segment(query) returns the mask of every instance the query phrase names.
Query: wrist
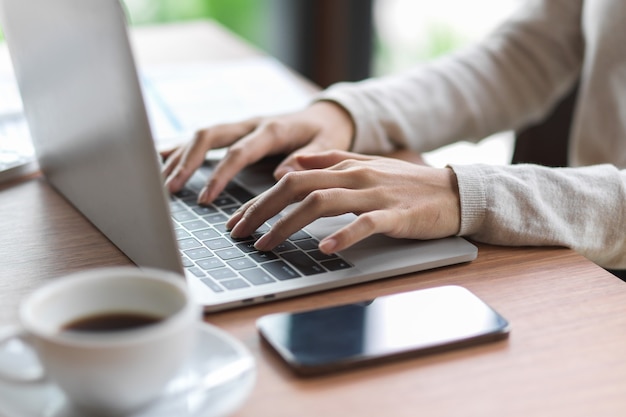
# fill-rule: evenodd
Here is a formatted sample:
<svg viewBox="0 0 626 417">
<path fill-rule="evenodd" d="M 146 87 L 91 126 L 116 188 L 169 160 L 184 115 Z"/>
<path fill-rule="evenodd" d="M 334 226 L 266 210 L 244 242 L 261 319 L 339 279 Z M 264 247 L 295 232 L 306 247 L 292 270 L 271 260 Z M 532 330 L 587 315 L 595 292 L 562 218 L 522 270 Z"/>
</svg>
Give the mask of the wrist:
<svg viewBox="0 0 626 417">
<path fill-rule="evenodd" d="M 448 209 L 450 210 L 450 218 L 453 223 L 452 223 L 451 227 L 454 231 L 453 235 L 459 235 L 461 228 L 461 201 L 459 189 L 458 179 L 455 172 L 450 166 L 444 168 L 447 173 L 448 189 L 450 192 L 450 201 Z"/>
<path fill-rule="evenodd" d="M 334 148 L 348 151 L 352 149 L 355 135 L 355 124 L 353 118 L 346 108 L 334 101 L 323 99 L 313 103 L 310 108 L 314 113 L 316 118 L 324 121 L 323 126 L 320 133 L 328 133 L 324 136 L 332 137 L 337 142 L 333 144 Z"/>
</svg>

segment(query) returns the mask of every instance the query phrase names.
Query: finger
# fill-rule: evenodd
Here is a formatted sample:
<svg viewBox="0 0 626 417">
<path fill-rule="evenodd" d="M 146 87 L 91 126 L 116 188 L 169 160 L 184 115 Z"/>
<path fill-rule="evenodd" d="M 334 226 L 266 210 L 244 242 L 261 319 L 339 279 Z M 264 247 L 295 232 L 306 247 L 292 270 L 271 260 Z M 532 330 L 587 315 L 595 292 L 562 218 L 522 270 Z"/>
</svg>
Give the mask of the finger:
<svg viewBox="0 0 626 417">
<path fill-rule="evenodd" d="M 255 248 L 262 251 L 266 251 L 270 250 L 285 240 L 294 233 L 302 229 L 317 219 L 323 217 L 327 217 L 336 216 L 351 212 L 355 209 L 356 206 L 360 206 L 359 198 L 352 195 L 345 199 L 346 190 L 335 188 L 334 189 L 318 190 L 308 195 L 301 203 L 288 213 L 277 221 L 268 232 L 263 235 L 255 244 Z"/>
<path fill-rule="evenodd" d="M 276 180 L 280 180 L 283 176 L 290 172 L 296 171 L 300 171 L 306 169 L 298 161 L 298 156 L 302 154 L 306 154 L 318 152 L 320 151 L 320 145 L 312 142 L 296 151 L 296 153 L 289 154 L 275 169 L 273 175 Z"/>
<path fill-rule="evenodd" d="M 194 140 L 191 144 L 181 148 L 173 154 L 171 158 L 167 160 L 164 170 L 166 176 L 165 185 L 168 190 L 173 193 L 180 190 L 198 167 L 202 164 L 209 146 L 205 140 Z"/>
<path fill-rule="evenodd" d="M 192 141 L 186 145 L 175 150 L 167 162 L 164 168 L 164 172 L 166 176 L 166 187 L 172 192 L 179 191 L 195 171 L 204 161 L 206 157 L 206 153 L 211 149 L 224 147 L 239 139 L 253 129 L 256 123 L 255 118 L 241 123 L 237 123 L 218 125 L 211 128 L 199 130 Z"/>
<path fill-rule="evenodd" d="M 180 146 L 171 150 L 165 156 L 162 152 L 161 154 L 164 159 L 164 163 L 162 169 L 162 173 L 166 179 L 169 176 L 179 160 L 181 155 L 182 155 L 184 146 Z"/>
<path fill-rule="evenodd" d="M 279 154 L 292 148 L 304 138 L 309 136 L 309 132 L 304 129 L 293 132 L 287 124 L 271 120 L 261 124 L 248 134 L 230 147 L 224 157 L 216 166 L 209 181 L 199 195 L 199 204 L 209 204 L 243 168 L 260 160 L 265 156 Z"/>
<path fill-rule="evenodd" d="M 244 237 L 249 235 L 260 226 L 263 222 L 279 213 L 290 204 L 301 201 L 317 190 L 321 190 L 338 188 L 343 189 L 345 184 L 349 181 L 343 173 L 327 173 L 320 171 L 306 171 L 292 172 L 284 176 L 277 184 L 259 196 L 259 198 L 245 208 L 235 224 L 234 220 L 231 232 L 232 237 Z M 317 210 L 312 214 L 318 214 Z"/>
<path fill-rule="evenodd" d="M 328 150 L 324 147 L 313 143 L 302 148 L 295 153 L 287 157 L 274 171 L 274 177 L 278 180 L 283 176 L 289 172 L 302 170 L 319 169 L 329 168 L 342 162 L 349 160 L 365 161 L 374 159 L 374 156 L 363 155 L 337 150 Z"/>
<path fill-rule="evenodd" d="M 328 236 L 321 241 L 319 245 L 320 251 L 326 254 L 331 254 L 345 249 L 374 234 L 381 233 L 388 233 L 396 222 L 396 218 L 391 211 L 385 210 L 378 210 L 364 213 L 357 217 L 354 221 Z"/>
<path fill-rule="evenodd" d="M 297 164 L 304 169 L 320 169 L 329 168 L 347 160 L 366 161 L 376 159 L 376 157 L 372 156 L 337 150 L 328 151 L 319 153 L 304 154 L 299 152 L 295 157 Z"/>
<path fill-rule="evenodd" d="M 162 159 L 165 160 L 169 158 L 179 147 L 171 147 L 173 148 L 166 149 L 159 151 L 159 153 Z"/>
<path fill-rule="evenodd" d="M 254 197 L 243 204 L 232 214 L 225 224 L 226 230 L 232 230 L 235 225 L 240 221 L 243 215 L 253 203 L 254 205 L 258 199 L 263 195 L 261 194 Z"/>
<path fill-rule="evenodd" d="M 229 146 L 238 141 L 256 129 L 260 125 L 262 118 L 256 117 L 233 123 L 220 124 L 205 130 L 209 132 L 211 136 L 211 142 L 212 148 L 221 148 Z"/>
<path fill-rule="evenodd" d="M 274 172 L 274 177 L 278 180 L 284 176 L 285 174 L 289 172 L 316 168 L 313 166 L 303 166 L 300 162 L 301 157 L 308 155 L 313 155 L 329 151 L 329 150 L 332 145 L 332 141 L 325 139 L 322 134 L 313 138 L 310 143 L 304 146 L 288 156 L 277 166 Z"/>
<path fill-rule="evenodd" d="M 165 179 L 165 187 L 170 193 L 174 193 L 180 190 L 184 184 L 181 174 L 175 171 L 180 161 L 182 156 L 185 151 L 185 147 L 181 146 L 180 148 L 174 150 L 165 161 L 165 162 L 162 168 L 162 174 Z"/>
</svg>

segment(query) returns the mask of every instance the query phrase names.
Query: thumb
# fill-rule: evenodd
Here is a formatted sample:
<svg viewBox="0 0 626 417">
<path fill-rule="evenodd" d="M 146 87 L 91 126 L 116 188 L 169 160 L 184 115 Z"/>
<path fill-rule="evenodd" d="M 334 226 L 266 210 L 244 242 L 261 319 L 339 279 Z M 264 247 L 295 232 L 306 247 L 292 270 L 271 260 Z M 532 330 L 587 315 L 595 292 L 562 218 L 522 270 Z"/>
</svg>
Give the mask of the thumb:
<svg viewBox="0 0 626 417">
<path fill-rule="evenodd" d="M 300 163 L 299 158 L 304 155 L 313 155 L 328 149 L 322 146 L 318 143 L 309 143 L 288 155 L 275 169 L 273 174 L 275 179 L 278 180 L 288 173 L 288 172 L 305 170 L 310 168 L 304 166 Z"/>
<path fill-rule="evenodd" d="M 329 168 L 341 162 L 346 160 L 367 161 L 380 158 L 379 157 L 338 150 L 331 150 L 329 151 L 321 152 L 313 154 L 301 154 L 293 155 L 297 163 L 304 169 L 320 169 Z"/>
</svg>

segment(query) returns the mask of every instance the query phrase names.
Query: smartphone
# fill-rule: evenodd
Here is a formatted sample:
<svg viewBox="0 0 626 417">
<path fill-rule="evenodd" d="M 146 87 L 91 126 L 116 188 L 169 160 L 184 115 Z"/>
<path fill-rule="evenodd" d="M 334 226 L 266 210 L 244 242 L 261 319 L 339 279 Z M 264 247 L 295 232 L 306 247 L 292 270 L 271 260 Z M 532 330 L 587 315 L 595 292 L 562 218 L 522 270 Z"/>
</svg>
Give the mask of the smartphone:
<svg viewBox="0 0 626 417">
<path fill-rule="evenodd" d="M 389 295 L 362 302 L 299 312 L 289 312 L 266 315 L 257 320 L 257 328 L 263 339 L 298 375 L 314 375 L 366 364 L 413 355 L 429 353 L 507 338 L 510 330 L 508 321 L 470 291 L 460 286 L 442 286 L 433 288 Z"/>
</svg>

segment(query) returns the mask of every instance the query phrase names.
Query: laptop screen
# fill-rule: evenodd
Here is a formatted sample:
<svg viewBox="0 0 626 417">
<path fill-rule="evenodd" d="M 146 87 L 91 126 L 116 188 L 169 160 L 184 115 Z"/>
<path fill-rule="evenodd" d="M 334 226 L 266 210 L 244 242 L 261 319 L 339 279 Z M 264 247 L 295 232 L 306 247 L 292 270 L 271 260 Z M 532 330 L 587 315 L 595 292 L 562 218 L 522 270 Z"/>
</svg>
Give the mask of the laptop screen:
<svg viewBox="0 0 626 417">
<path fill-rule="evenodd" d="M 56 0 L 52 2 L 32 0 L 7 0 L 2 3 L 2 21 L 39 164 L 51 184 L 61 193 L 136 264 L 180 272 L 182 271 L 167 207 L 167 196 L 162 184 L 158 156 L 155 150 L 133 58 L 129 44 L 123 11 L 118 1 Z"/>
</svg>

